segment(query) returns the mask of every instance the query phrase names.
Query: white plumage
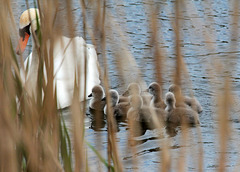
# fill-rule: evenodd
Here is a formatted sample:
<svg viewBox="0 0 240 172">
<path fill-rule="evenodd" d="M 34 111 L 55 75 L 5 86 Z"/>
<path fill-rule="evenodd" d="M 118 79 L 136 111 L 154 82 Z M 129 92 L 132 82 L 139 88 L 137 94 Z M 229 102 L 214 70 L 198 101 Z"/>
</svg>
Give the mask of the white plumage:
<svg viewBox="0 0 240 172">
<path fill-rule="evenodd" d="M 85 53 L 86 51 L 87 74 L 86 81 L 87 85 L 86 90 L 86 97 L 90 94 L 94 86 L 100 84 L 97 55 L 94 46 L 90 44 L 86 44 L 83 38 L 81 37 L 68 38 L 64 36 L 61 36 L 54 41 L 53 45 L 54 71 L 54 88 L 56 85 L 57 94 L 57 98 L 58 108 L 63 108 L 71 105 L 73 95 L 75 78 L 75 73 L 77 81 L 80 83 L 79 89 L 80 98 L 79 96 L 80 101 L 84 101 L 84 90 L 85 76 L 84 72 L 85 62 Z M 31 94 L 35 92 L 36 88 L 36 83 L 37 79 L 39 58 L 36 49 L 36 47 L 33 40 L 32 52 L 26 59 L 24 63 L 25 68 L 27 68 L 27 64 L 29 65 L 27 75 L 21 70 L 21 76 L 26 86 L 28 93 Z M 29 29 L 31 33 L 31 27 L 34 28 L 34 18 L 30 21 L 26 19 L 29 17 L 28 11 L 34 17 L 37 9 L 30 9 L 24 12 L 21 17 L 20 20 L 20 28 L 29 25 L 30 22 L 31 24 Z M 47 53 L 50 49 L 50 41 L 46 41 Z M 46 66 L 44 70 L 45 80 L 46 78 Z"/>
</svg>

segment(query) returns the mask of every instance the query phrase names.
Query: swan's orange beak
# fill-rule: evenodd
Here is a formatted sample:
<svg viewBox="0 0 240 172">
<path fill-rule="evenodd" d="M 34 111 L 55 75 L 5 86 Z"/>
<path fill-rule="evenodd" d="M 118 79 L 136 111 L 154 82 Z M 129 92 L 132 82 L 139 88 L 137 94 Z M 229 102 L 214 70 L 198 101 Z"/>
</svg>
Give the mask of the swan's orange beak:
<svg viewBox="0 0 240 172">
<path fill-rule="evenodd" d="M 17 54 L 19 55 L 23 53 L 26 47 L 28 40 L 30 36 L 29 34 L 25 32 L 25 37 L 23 38 L 24 37 L 20 37 L 16 51 Z"/>
</svg>

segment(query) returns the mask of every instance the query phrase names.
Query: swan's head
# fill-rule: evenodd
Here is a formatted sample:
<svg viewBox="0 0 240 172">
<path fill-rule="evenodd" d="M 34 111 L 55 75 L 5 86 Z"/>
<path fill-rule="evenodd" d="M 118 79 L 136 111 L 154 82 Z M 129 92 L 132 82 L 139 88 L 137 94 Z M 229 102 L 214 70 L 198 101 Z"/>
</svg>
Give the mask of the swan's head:
<svg viewBox="0 0 240 172">
<path fill-rule="evenodd" d="M 19 34 L 20 38 L 18 46 L 16 52 L 17 50 L 17 54 L 19 54 L 23 53 L 25 49 L 29 38 L 32 32 L 36 32 L 37 30 L 37 23 L 40 23 L 39 14 L 39 10 L 35 8 L 31 8 L 25 11 L 24 11 L 20 17 L 19 26 Z"/>
<path fill-rule="evenodd" d="M 123 94 L 123 96 L 135 95 L 139 95 L 141 93 L 141 89 L 139 85 L 140 84 L 135 83 L 131 83 L 128 85 L 127 92 L 126 90 Z"/>
<path fill-rule="evenodd" d="M 132 108 L 136 109 L 140 109 L 142 107 L 143 103 L 142 97 L 139 95 L 134 95 L 130 96 L 130 104 Z"/>
<path fill-rule="evenodd" d="M 111 100 L 111 106 L 116 106 L 119 101 L 119 95 L 117 91 L 112 89 L 110 90 L 109 91 L 109 92 Z"/>
<path fill-rule="evenodd" d="M 165 102 L 167 106 L 175 107 L 176 100 L 174 94 L 171 92 L 167 92 L 165 96 Z"/>
<path fill-rule="evenodd" d="M 153 82 L 149 85 L 148 90 L 148 92 L 154 96 L 158 96 L 161 92 L 161 88 L 159 84 L 157 82 Z"/>
<path fill-rule="evenodd" d="M 103 98 L 104 94 L 104 91 L 102 87 L 103 86 L 97 85 L 92 88 L 92 93 L 87 97 L 92 97 L 96 99 L 100 99 L 99 100 Z"/>
</svg>

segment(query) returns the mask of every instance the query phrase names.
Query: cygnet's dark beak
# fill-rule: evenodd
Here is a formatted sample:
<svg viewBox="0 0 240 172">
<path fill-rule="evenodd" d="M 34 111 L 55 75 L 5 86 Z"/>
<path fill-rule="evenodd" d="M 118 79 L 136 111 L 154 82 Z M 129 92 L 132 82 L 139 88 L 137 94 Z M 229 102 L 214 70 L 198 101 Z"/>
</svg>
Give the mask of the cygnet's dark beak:
<svg viewBox="0 0 240 172">
<path fill-rule="evenodd" d="M 92 93 L 88 95 L 88 97 L 92 97 Z"/>
<path fill-rule="evenodd" d="M 129 91 L 128 90 L 126 91 L 121 95 L 124 96 L 129 96 Z"/>
<path fill-rule="evenodd" d="M 144 89 L 143 92 L 149 92 L 149 91 L 148 87 L 145 91 Z"/>
</svg>

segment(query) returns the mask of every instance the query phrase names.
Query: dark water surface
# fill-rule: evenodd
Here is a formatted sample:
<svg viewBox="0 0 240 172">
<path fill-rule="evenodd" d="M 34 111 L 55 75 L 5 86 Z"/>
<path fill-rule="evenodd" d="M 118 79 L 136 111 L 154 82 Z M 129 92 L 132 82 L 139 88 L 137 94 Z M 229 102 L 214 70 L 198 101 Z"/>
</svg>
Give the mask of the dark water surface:
<svg viewBox="0 0 240 172">
<path fill-rule="evenodd" d="M 172 169 L 178 169 L 179 160 L 185 156 L 187 162 L 186 171 L 194 171 L 198 170 L 199 147 L 203 146 L 203 161 L 204 171 L 216 171 L 218 168 L 220 151 L 219 144 L 218 117 L 216 111 L 216 100 L 217 91 L 223 87 L 224 83 L 224 76 L 230 76 L 232 80 L 232 91 L 235 98 L 233 109 L 231 115 L 226 123 L 230 123 L 232 132 L 229 137 L 228 148 L 226 154 L 227 165 L 226 167 L 227 171 L 231 171 L 239 169 L 240 161 L 239 153 L 240 149 L 239 143 L 240 127 L 239 119 L 240 107 L 238 102 L 240 94 L 240 65 L 239 56 L 240 52 L 238 35 L 232 35 L 232 30 L 233 10 L 231 1 L 214 0 L 207 2 L 206 1 L 186 1 L 185 6 L 182 10 L 181 42 L 182 54 L 187 69 L 189 73 L 189 77 L 184 77 L 184 81 L 183 86 L 185 94 L 193 93 L 201 104 L 204 110 L 200 117 L 201 124 L 200 128 L 202 137 L 200 141 L 197 135 L 197 128 L 193 128 L 189 129 L 189 142 L 183 144 L 182 139 L 183 136 L 180 130 L 175 136 L 170 138 L 170 154 L 172 161 L 171 165 Z M 148 19 L 148 4 L 138 0 L 124 0 L 120 1 L 107 1 L 107 8 L 108 14 L 112 16 L 117 24 L 129 42 L 122 42 L 119 37 L 107 40 L 107 54 L 109 69 L 110 84 L 112 88 L 116 89 L 121 93 L 128 83 L 130 79 L 125 82 L 119 80 L 119 75 L 116 71 L 117 58 L 114 54 L 114 49 L 110 48 L 112 46 L 118 47 L 118 44 L 123 44 L 133 56 L 140 70 L 143 80 L 148 84 L 155 81 L 154 60 L 149 41 L 150 37 L 150 33 Z M 137 151 L 136 156 L 138 160 L 137 166 L 132 166 L 132 155 L 127 148 L 127 131 L 126 124 L 120 122 L 119 131 L 116 133 L 120 156 L 124 164 L 124 171 L 131 171 L 136 168 L 139 171 L 158 171 L 161 161 L 161 146 L 164 139 L 156 139 L 155 137 L 164 132 L 155 130 L 146 132 L 145 134 L 137 139 L 143 142 L 137 145 Z M 167 87 L 171 84 L 175 67 L 175 36 L 172 24 L 175 18 L 174 9 L 174 1 L 159 1 L 154 3 L 159 6 L 158 16 L 159 28 L 159 44 L 164 57 L 163 80 L 163 90 L 165 95 Z M 91 128 L 93 120 L 88 115 L 85 122 L 86 134 L 85 139 L 95 147 L 97 144 L 95 139 L 101 135 L 101 151 L 103 156 L 107 158 L 107 129 L 106 125 L 99 131 L 95 131 Z M 77 28 L 75 33 L 82 36 L 81 27 L 81 17 L 80 7 L 78 1 L 74 2 L 73 13 L 76 17 Z M 90 171 L 95 171 L 102 165 L 98 160 L 93 152 L 88 150 L 88 159 Z M 25 1 L 17 1 L 17 3 L 13 2 L 13 11 L 17 22 L 20 15 L 26 8 Z M 68 122 L 68 126 L 71 126 L 69 110 L 65 110 L 64 115 Z M 25 56 L 31 51 L 31 42 L 27 49 Z M 216 67 L 219 63 L 223 66 L 217 71 Z M 118 32 L 113 29 L 113 34 L 117 36 Z M 90 38 L 87 36 L 87 42 L 91 43 Z M 89 7 L 90 11 L 94 11 L 94 8 Z M 88 18 L 91 18 L 92 13 L 90 12 Z M 33 3 L 30 3 L 30 7 L 33 7 Z M 239 23 L 236 28 L 239 30 Z M 64 11 L 64 7 L 60 9 Z"/>
</svg>

